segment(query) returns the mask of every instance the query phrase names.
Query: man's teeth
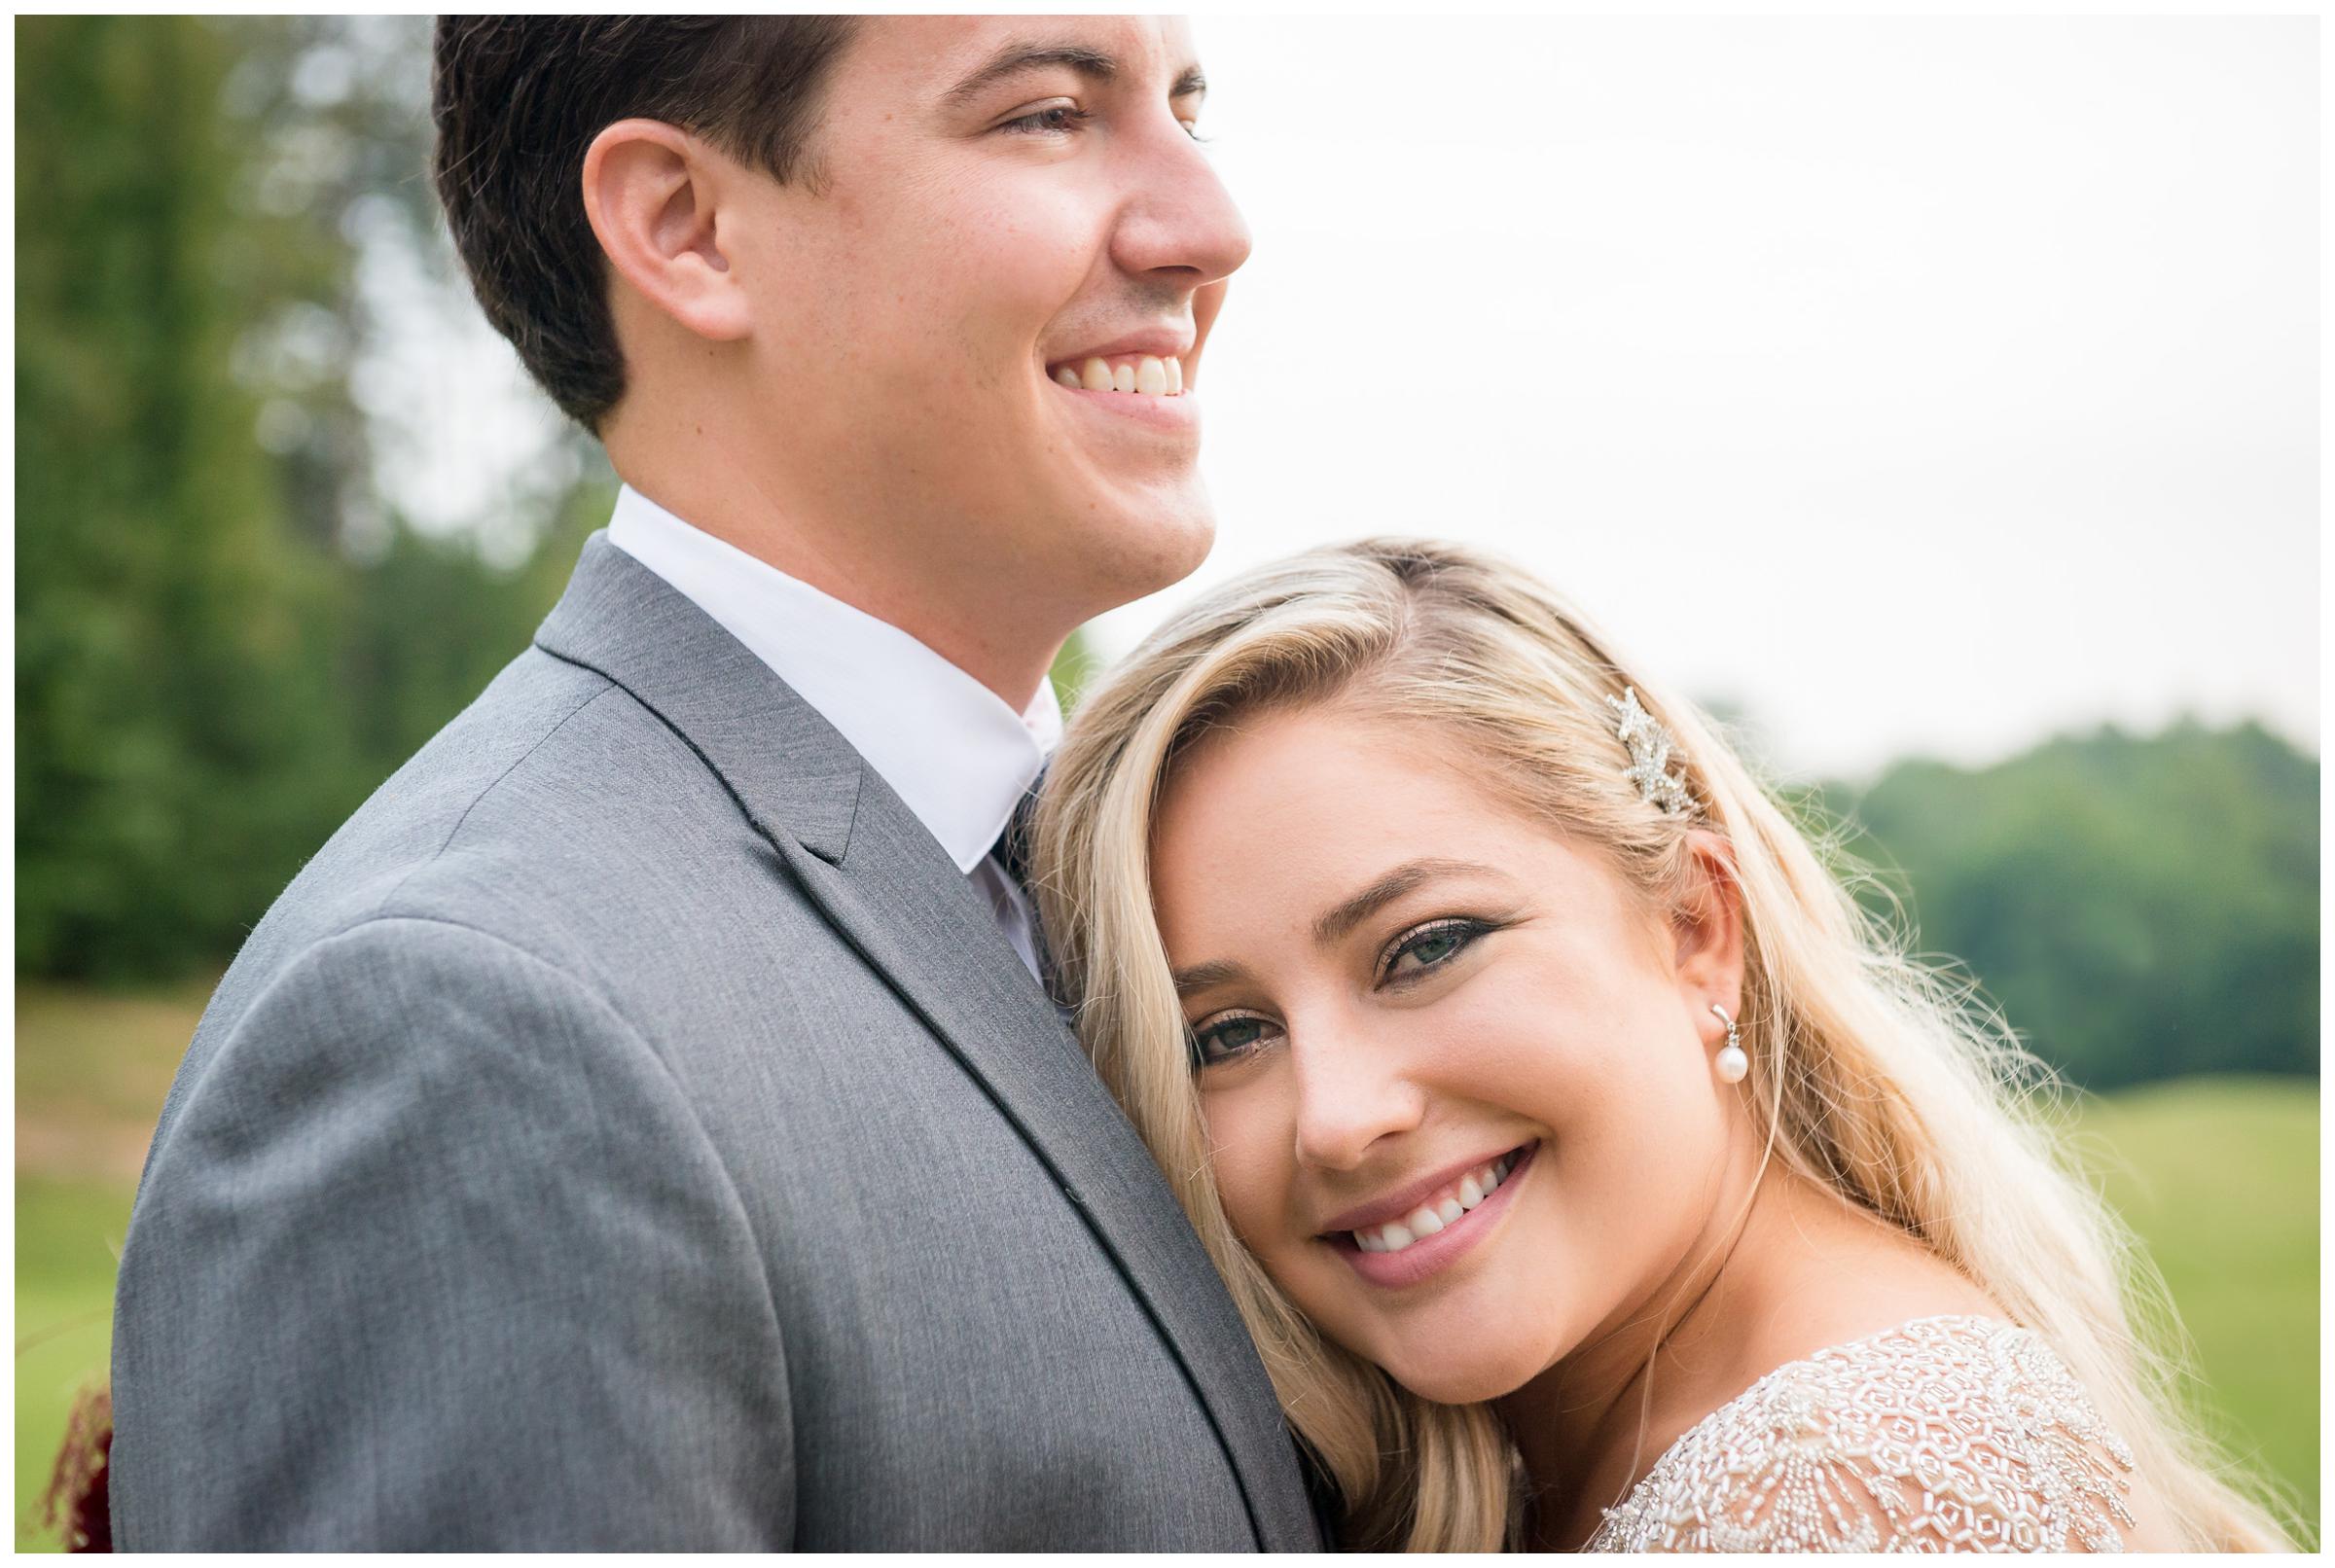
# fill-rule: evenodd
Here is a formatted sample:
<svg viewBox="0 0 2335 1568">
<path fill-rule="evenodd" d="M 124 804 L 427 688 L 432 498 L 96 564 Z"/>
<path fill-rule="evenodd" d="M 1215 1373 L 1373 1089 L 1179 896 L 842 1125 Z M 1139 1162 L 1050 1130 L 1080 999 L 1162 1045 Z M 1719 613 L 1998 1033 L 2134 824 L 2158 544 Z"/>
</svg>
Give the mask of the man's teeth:
<svg viewBox="0 0 2335 1568">
<path fill-rule="evenodd" d="M 1065 363 L 1054 372 L 1055 380 L 1072 390 L 1103 391 L 1153 396 L 1177 396 L 1183 392 L 1183 373 L 1180 358 L 1145 356 L 1124 359 L 1115 365 L 1097 357 L 1089 358 L 1077 367 Z"/>
<path fill-rule="evenodd" d="M 1455 1185 L 1399 1220 L 1349 1233 L 1357 1246 L 1364 1252 L 1400 1252 L 1428 1235 L 1434 1235 L 1487 1199 L 1501 1184 L 1513 1168 L 1518 1156 L 1513 1153 L 1464 1174 Z"/>
</svg>

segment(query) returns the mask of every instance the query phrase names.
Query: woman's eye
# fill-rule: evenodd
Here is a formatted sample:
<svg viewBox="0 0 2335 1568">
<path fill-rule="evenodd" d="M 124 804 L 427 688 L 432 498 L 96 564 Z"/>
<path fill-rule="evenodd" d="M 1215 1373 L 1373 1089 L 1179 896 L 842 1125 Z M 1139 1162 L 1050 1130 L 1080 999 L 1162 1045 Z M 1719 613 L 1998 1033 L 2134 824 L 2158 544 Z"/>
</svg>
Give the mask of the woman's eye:
<svg viewBox="0 0 2335 1568">
<path fill-rule="evenodd" d="M 1421 968 L 1430 967 L 1458 950 L 1460 944 L 1458 937 L 1449 933 L 1443 933 L 1425 938 L 1403 951 L 1397 963 L 1411 962 Z"/>
<path fill-rule="evenodd" d="M 1206 1066 L 1243 1056 L 1260 1048 L 1277 1031 L 1269 1019 L 1249 1015 L 1239 1015 L 1203 1022 L 1190 1031 L 1195 1066 Z"/>
<path fill-rule="evenodd" d="M 1017 133 L 1060 133 L 1071 131 L 1093 117 L 1091 112 L 1083 110 L 1072 104 L 1057 104 L 1008 121 L 997 126 L 1000 130 Z"/>
<path fill-rule="evenodd" d="M 1420 927 L 1399 939 L 1383 967 L 1383 979 L 1397 980 L 1416 977 L 1446 963 L 1491 928 L 1477 920 L 1450 919 Z"/>
</svg>

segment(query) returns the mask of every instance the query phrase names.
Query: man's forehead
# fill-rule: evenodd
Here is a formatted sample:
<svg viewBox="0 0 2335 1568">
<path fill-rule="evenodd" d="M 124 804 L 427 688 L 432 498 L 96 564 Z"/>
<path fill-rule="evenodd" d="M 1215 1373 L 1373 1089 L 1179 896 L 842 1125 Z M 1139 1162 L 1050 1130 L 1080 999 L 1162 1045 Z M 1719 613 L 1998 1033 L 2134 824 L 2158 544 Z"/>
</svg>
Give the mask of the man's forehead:
<svg viewBox="0 0 2335 1568">
<path fill-rule="evenodd" d="M 882 71 L 938 94 L 993 65 L 1009 64 L 1017 55 L 1083 54 L 1107 63 L 1126 75 L 1139 77 L 1174 75 L 1195 62 L 1189 24 L 1182 18 L 1042 16 L 880 16 L 860 18 L 858 40 L 851 52 L 868 68 Z"/>
</svg>

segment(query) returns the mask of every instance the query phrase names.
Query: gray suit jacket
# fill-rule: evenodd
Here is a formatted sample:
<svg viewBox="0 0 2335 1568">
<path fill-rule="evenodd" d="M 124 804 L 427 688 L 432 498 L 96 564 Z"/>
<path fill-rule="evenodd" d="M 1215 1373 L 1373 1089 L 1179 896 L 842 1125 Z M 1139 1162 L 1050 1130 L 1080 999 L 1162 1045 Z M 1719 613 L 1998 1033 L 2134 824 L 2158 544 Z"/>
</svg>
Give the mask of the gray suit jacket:
<svg viewBox="0 0 2335 1568">
<path fill-rule="evenodd" d="M 1153 1163 L 966 879 L 879 776 L 769 669 L 665 582 L 596 536 L 532 647 L 339 831 L 259 924 L 209 1006 L 163 1109 L 126 1242 L 116 1304 L 112 1513 L 122 1549 L 1315 1549 L 1319 1539 L 1288 1436 L 1243 1327 Z"/>
</svg>

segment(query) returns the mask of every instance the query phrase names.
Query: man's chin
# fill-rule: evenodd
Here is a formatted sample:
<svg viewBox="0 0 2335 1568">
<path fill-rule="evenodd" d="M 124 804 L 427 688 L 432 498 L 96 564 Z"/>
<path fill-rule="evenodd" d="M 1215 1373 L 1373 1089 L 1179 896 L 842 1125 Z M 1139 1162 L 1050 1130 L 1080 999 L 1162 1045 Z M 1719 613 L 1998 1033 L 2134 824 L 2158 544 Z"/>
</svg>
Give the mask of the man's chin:
<svg viewBox="0 0 2335 1568">
<path fill-rule="evenodd" d="M 1106 529 L 1080 529 L 1096 594 L 1109 597 L 1095 613 L 1165 590 L 1185 580 L 1206 560 L 1216 536 L 1216 518 L 1204 492 L 1196 479 L 1183 493 L 1127 504 L 1116 509 L 1117 526 Z"/>
</svg>

